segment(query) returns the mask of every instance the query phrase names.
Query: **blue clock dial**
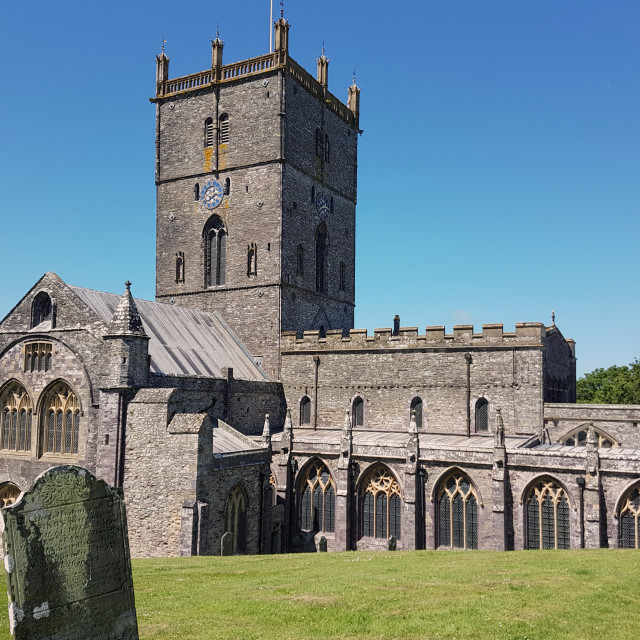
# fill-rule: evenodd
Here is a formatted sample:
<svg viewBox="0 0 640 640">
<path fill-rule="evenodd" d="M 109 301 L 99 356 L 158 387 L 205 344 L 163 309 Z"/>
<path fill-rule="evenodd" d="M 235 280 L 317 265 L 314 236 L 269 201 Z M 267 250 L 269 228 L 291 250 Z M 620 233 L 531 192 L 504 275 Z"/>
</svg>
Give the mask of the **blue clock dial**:
<svg viewBox="0 0 640 640">
<path fill-rule="evenodd" d="M 326 220 L 328 218 L 330 210 L 330 202 L 328 198 L 323 193 L 319 193 L 316 199 L 316 209 L 319 216 L 322 220 Z"/>
<path fill-rule="evenodd" d="M 201 198 L 206 208 L 211 209 L 215 208 L 221 203 L 223 196 L 223 189 L 220 183 L 216 181 L 209 181 L 204 186 Z"/>
</svg>

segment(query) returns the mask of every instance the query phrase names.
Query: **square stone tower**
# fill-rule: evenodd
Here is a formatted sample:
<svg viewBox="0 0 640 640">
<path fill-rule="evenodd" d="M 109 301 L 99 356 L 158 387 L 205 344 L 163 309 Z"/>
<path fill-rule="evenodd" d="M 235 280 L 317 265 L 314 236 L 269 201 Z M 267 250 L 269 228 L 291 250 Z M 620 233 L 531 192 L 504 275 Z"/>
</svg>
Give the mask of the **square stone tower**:
<svg viewBox="0 0 640 640">
<path fill-rule="evenodd" d="M 313 77 L 288 56 L 289 25 L 283 17 L 276 23 L 274 52 L 233 64 L 222 65 L 223 42 L 212 40 L 212 65 L 204 72 L 169 80 L 169 58 L 162 52 L 157 59 L 156 108 L 156 171 L 157 201 L 156 294 L 159 301 L 219 311 L 273 380 L 280 376 L 280 336 L 282 331 L 328 330 L 353 328 L 355 296 L 355 217 L 357 178 L 357 139 L 359 131 L 359 88 L 354 84 L 349 88 L 346 106 L 328 91 L 328 61 L 323 52 L 317 63 L 317 79 Z"/>
</svg>

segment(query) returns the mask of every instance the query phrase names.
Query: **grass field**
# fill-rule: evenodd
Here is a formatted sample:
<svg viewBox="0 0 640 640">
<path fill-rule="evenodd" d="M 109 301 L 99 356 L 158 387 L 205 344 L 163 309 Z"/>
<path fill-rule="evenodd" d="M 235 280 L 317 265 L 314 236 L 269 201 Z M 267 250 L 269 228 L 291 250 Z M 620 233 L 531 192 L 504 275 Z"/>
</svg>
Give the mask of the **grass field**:
<svg viewBox="0 0 640 640">
<path fill-rule="evenodd" d="M 242 638 L 261 639 L 299 638 L 328 640 L 334 638 L 468 640 L 534 640 L 561 639 L 636 640 L 640 634 L 640 552 L 623 550 L 579 550 L 547 552 L 368 552 L 231 557 L 209 557 L 134 561 L 133 567 L 140 640 L 180 639 L 197 640 Z M 3 617 L 0 638 L 9 638 L 7 616 Z"/>
</svg>

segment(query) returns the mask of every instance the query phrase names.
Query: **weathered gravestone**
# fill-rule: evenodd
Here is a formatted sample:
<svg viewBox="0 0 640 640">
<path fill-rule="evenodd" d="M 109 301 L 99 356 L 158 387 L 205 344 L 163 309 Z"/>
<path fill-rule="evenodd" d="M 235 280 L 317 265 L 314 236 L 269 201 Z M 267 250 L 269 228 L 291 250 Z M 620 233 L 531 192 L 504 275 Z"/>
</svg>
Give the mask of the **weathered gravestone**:
<svg viewBox="0 0 640 640">
<path fill-rule="evenodd" d="M 319 541 L 318 546 L 318 552 L 327 552 L 327 540 L 325 536 L 322 536 Z"/>
<path fill-rule="evenodd" d="M 233 551 L 233 533 L 226 531 L 221 538 L 221 556 L 228 556 L 232 555 Z"/>
<path fill-rule="evenodd" d="M 12 636 L 17 640 L 138 640 L 138 634 L 124 505 L 120 493 L 82 468 L 74 466 L 61 466 L 49 470 L 38 477 L 32 489 L 24 493 L 15 504 L 1 511 L 3 523 L 4 562 L 8 580 L 10 625 Z"/>
</svg>

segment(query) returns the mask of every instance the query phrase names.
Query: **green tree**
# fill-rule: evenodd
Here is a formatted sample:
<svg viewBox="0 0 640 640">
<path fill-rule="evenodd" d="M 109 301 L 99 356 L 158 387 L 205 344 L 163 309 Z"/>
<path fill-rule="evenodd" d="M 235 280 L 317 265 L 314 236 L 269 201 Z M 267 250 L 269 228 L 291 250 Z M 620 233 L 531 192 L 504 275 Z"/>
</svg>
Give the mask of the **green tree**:
<svg viewBox="0 0 640 640">
<path fill-rule="evenodd" d="M 577 380 L 577 403 L 606 404 L 640 404 L 640 360 L 636 359 L 628 366 L 612 366 L 606 369 L 598 368 Z"/>
</svg>

